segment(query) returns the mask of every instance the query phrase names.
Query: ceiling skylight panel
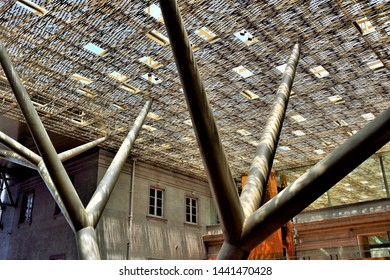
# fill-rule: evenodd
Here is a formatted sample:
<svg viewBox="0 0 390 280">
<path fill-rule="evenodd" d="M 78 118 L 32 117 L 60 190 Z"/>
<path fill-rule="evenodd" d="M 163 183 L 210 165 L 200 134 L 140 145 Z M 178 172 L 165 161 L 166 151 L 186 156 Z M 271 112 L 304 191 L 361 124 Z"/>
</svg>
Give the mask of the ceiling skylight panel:
<svg viewBox="0 0 390 280">
<path fill-rule="evenodd" d="M 292 119 L 299 123 L 300 122 L 302 122 L 306 120 L 304 117 L 298 114 L 298 115 L 291 116 Z"/>
<path fill-rule="evenodd" d="M 122 111 L 126 109 L 125 106 L 119 105 L 121 104 L 113 103 L 112 102 L 112 107 L 118 110 L 121 110 Z"/>
<path fill-rule="evenodd" d="M 192 126 L 192 122 L 191 119 L 187 119 L 189 120 L 185 120 L 184 123 L 190 126 Z"/>
<path fill-rule="evenodd" d="M 325 153 L 322 149 L 316 149 L 318 150 L 314 150 L 314 154 L 315 153 L 319 155 L 321 155 Z"/>
<path fill-rule="evenodd" d="M 198 30 L 195 31 L 195 34 L 202 38 L 204 40 L 209 43 L 213 43 L 218 41 L 220 38 L 212 31 L 206 27 L 203 27 Z"/>
<path fill-rule="evenodd" d="M 156 69 L 162 66 L 162 63 L 159 62 L 154 60 L 150 57 L 149 56 L 145 56 L 139 59 L 139 61 L 143 63 L 153 69 Z"/>
<path fill-rule="evenodd" d="M 291 132 L 296 136 L 302 136 L 307 135 L 302 131 L 300 130 L 296 130 Z"/>
<path fill-rule="evenodd" d="M 159 6 L 155 4 L 153 4 L 144 9 L 144 11 L 159 22 L 162 23 L 164 22 L 161 10 Z"/>
<path fill-rule="evenodd" d="M 362 116 L 366 121 L 370 121 L 374 119 L 375 119 L 375 118 L 374 114 L 370 113 L 365 113 L 367 114 L 363 114 Z"/>
<path fill-rule="evenodd" d="M 315 76 L 319 78 L 323 78 L 329 76 L 329 72 L 322 66 L 317 66 L 315 67 L 310 69 L 310 70 Z"/>
<path fill-rule="evenodd" d="M 79 82 L 87 85 L 92 83 L 93 81 L 79 74 L 76 73 L 74 74 L 70 77 L 79 81 Z"/>
<path fill-rule="evenodd" d="M 126 83 L 122 83 L 124 84 L 120 85 L 120 88 L 125 90 L 131 93 L 137 93 L 141 91 L 137 88 Z"/>
<path fill-rule="evenodd" d="M 160 120 L 161 118 L 162 117 L 154 113 L 150 112 L 147 114 L 148 117 L 154 120 Z"/>
<path fill-rule="evenodd" d="M 249 90 L 244 90 L 241 92 L 239 93 L 244 96 L 246 98 L 251 100 L 259 98 L 259 96 L 251 91 Z"/>
<path fill-rule="evenodd" d="M 252 134 L 248 131 L 244 129 L 239 129 L 241 130 L 237 130 L 237 134 L 238 133 L 243 136 L 248 136 Z"/>
<path fill-rule="evenodd" d="M 88 91 L 84 89 L 78 89 L 75 91 L 89 98 L 94 98 L 96 95 L 97 94 L 90 91 Z"/>
<path fill-rule="evenodd" d="M 141 127 L 151 132 L 158 130 L 154 127 L 149 125 L 145 125 L 145 124 Z"/>
<path fill-rule="evenodd" d="M 279 146 L 278 148 L 282 151 L 290 151 L 291 149 L 287 146 Z"/>
<path fill-rule="evenodd" d="M 234 36 L 240 40 L 242 42 L 249 46 L 250 45 L 256 43 L 254 42 L 258 42 L 258 39 L 256 38 L 250 33 L 244 29 L 242 30 L 235 33 L 234 32 Z"/>
<path fill-rule="evenodd" d="M 162 82 L 163 81 L 152 73 L 147 73 L 143 75 L 142 74 L 142 78 L 148 81 L 149 83 L 154 84 L 158 84 Z"/>
<path fill-rule="evenodd" d="M 238 66 L 238 67 L 233 68 L 234 73 L 235 72 L 244 78 L 246 78 L 250 77 L 254 75 L 251 71 L 246 68 L 242 66 Z"/>
<path fill-rule="evenodd" d="M 335 96 L 331 96 L 327 98 L 334 104 L 338 104 L 345 103 L 345 100 L 339 95 L 333 95 Z"/>
<path fill-rule="evenodd" d="M 166 37 L 166 36 L 155 30 L 153 30 L 149 32 L 145 35 L 150 39 L 151 39 L 162 46 L 166 46 L 169 45 L 169 38 Z"/>
<path fill-rule="evenodd" d="M 363 36 L 369 34 L 373 32 L 375 32 L 375 28 L 372 24 L 368 19 L 369 18 L 365 17 L 364 18 L 357 20 L 353 22 L 354 25 L 357 29 Z"/>
<path fill-rule="evenodd" d="M 121 82 L 123 82 L 127 80 L 128 78 L 128 77 L 116 71 L 115 71 L 111 73 L 110 72 L 109 76 Z"/>
<path fill-rule="evenodd" d="M 17 3 L 16 4 L 27 10 L 36 14 L 40 16 L 43 16 L 47 14 L 49 12 L 46 9 L 38 5 L 31 1 L 27 0 L 19 0 L 15 2 Z"/>
<path fill-rule="evenodd" d="M 103 56 L 107 54 L 108 52 L 108 51 L 92 43 L 89 43 L 83 47 L 87 50 L 98 56 Z"/>
<path fill-rule="evenodd" d="M 276 68 L 279 72 L 284 73 L 286 68 L 287 64 L 282 64 L 284 65 L 277 66 Z"/>
<path fill-rule="evenodd" d="M 370 69 L 375 72 L 376 71 L 377 71 L 381 70 L 385 68 L 383 62 L 380 60 L 375 60 L 377 61 L 368 62 L 367 64 Z"/>
</svg>

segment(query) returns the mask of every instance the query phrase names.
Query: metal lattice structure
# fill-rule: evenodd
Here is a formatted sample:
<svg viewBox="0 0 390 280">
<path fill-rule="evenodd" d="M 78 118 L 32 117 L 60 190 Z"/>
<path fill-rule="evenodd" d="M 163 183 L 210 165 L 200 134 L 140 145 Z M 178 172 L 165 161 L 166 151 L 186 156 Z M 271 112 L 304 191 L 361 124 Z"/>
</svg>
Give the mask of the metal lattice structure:
<svg viewBox="0 0 390 280">
<path fill-rule="evenodd" d="M 233 176 L 237 177 L 248 171 L 282 75 L 278 68 L 287 62 L 293 43 L 301 41 L 302 51 L 274 164 L 276 171 L 312 165 L 331 152 L 389 106 L 390 73 L 389 66 L 390 4 L 386 1 L 334 1 L 328 0 L 306 1 L 232 1 L 228 0 L 198 1 L 178 2 L 226 153 Z M 156 1 L 104 1 L 38 0 L 32 1 L 45 10 L 37 11 L 22 5 L 25 1 L 1 1 L 0 2 L 0 35 L 45 125 L 48 130 L 89 142 L 109 133 L 112 137 L 100 146 L 115 152 L 144 103 L 146 96 L 155 99 L 150 114 L 132 151 L 133 155 L 143 160 L 193 176 L 205 178 L 205 173 L 164 24 Z M 24 121 L 4 74 L 0 70 L 0 113 L 4 116 Z M 354 192 L 348 192 L 350 201 L 360 200 Z M 386 153 L 390 148 L 387 144 L 381 151 Z"/>
</svg>

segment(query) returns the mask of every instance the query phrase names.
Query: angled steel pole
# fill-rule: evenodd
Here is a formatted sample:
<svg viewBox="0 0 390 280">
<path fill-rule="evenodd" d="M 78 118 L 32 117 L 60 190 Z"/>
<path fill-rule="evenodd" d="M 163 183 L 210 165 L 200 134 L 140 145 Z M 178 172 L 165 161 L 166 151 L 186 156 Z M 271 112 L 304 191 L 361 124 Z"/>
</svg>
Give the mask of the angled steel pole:
<svg viewBox="0 0 390 280">
<path fill-rule="evenodd" d="M 37 167 L 29 161 L 24 158 L 17 153 L 9 150 L 0 149 L 0 157 L 10 162 L 26 167 L 32 169 L 36 169 Z"/>
<path fill-rule="evenodd" d="M 60 196 L 63 200 L 73 224 L 76 230 L 84 227 L 88 222 L 88 218 L 84 207 L 64 167 L 61 162 L 53 145 L 32 103 L 30 98 L 23 85 L 6 51 L 2 42 L 0 42 L 0 62 L 17 100 L 35 142 L 52 180 L 54 184 L 57 188 Z"/>
<path fill-rule="evenodd" d="M 258 146 L 248 174 L 247 180 L 243 188 L 240 199 L 244 214 L 246 218 L 259 208 L 262 202 L 276 150 L 284 119 L 295 74 L 300 54 L 301 45 L 298 43 L 294 45 L 280 84 L 277 91 L 273 107 L 268 118 Z M 225 240 L 218 254 L 218 259 L 246 258 L 249 252 L 245 253 L 241 250 L 239 244 L 229 244 Z"/>
<path fill-rule="evenodd" d="M 387 177 L 383 161 L 383 157 L 381 156 L 379 156 L 379 158 L 382 174 L 385 188 L 387 197 L 390 197 L 389 187 L 388 184 Z"/>
<path fill-rule="evenodd" d="M 220 138 L 216 123 L 212 114 L 205 90 L 195 60 L 192 50 L 176 1 L 172 0 L 160 0 L 160 6 L 179 74 L 194 128 L 213 197 L 216 205 L 226 241 L 233 243 L 240 238 L 244 218 L 244 214 L 242 210 L 233 177 L 230 170 Z"/>
<path fill-rule="evenodd" d="M 90 226 L 95 228 L 99 220 L 118 179 L 121 172 L 131 149 L 150 109 L 151 107 L 152 101 L 151 99 L 146 102 L 139 115 L 136 119 L 132 128 L 127 135 L 118 151 L 113 160 L 99 184 L 96 190 L 86 208 L 90 221 Z"/>
<path fill-rule="evenodd" d="M 33 164 L 36 165 L 41 161 L 41 157 L 31 150 L 21 144 L 15 140 L 4 133 L 0 131 L 0 142 L 24 158 Z"/>
<path fill-rule="evenodd" d="M 40 175 L 47 188 L 63 214 L 69 225 L 74 232 L 76 231 L 73 221 L 68 212 L 67 208 L 66 208 L 62 199 L 56 187 L 53 182 L 43 161 L 41 161 L 36 168 Z"/>
<path fill-rule="evenodd" d="M 246 217 L 247 217 L 259 208 L 263 199 L 274 157 L 282 127 L 295 74 L 300 54 L 300 44 L 298 43 L 294 45 L 294 46 L 283 75 L 281 83 L 277 91 L 273 107 L 265 126 L 264 130 L 260 139 L 260 143 L 257 148 L 255 156 L 250 168 L 247 179 L 240 197 L 240 200 Z"/>
<path fill-rule="evenodd" d="M 248 251 L 252 249 L 267 238 L 271 234 L 303 210 L 334 185 L 368 158 L 383 146 L 390 141 L 390 108 L 378 116 L 357 133 L 332 152 L 294 182 L 248 217 L 245 223 L 241 243 L 241 248 Z"/>
<path fill-rule="evenodd" d="M 103 142 L 108 139 L 108 136 L 104 137 L 102 137 L 93 141 L 89 142 L 74 148 L 67 151 L 61 152 L 63 153 L 58 154 L 59 159 L 63 162 L 87 151 L 95 147 Z"/>
</svg>

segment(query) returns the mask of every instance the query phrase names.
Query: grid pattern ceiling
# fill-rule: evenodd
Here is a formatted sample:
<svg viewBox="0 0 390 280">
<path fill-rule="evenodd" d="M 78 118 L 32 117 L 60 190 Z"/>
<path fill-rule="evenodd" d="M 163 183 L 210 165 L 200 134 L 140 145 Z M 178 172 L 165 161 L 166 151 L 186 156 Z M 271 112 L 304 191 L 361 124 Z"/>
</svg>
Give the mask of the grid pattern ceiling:
<svg viewBox="0 0 390 280">
<path fill-rule="evenodd" d="M 178 1 L 185 24 L 233 174 L 236 178 L 248 170 L 282 75 L 283 67 L 295 42 L 302 41 L 302 52 L 274 164 L 276 171 L 311 165 L 319 161 L 380 113 L 389 107 L 390 67 L 390 5 L 388 0 L 354 1 L 315 0 L 239 1 L 222 0 L 204 1 Z M 146 161 L 204 179 L 204 170 L 167 35 L 157 1 L 132 1 L 37 0 L 31 1 L 42 8 L 39 12 L 26 5 L 29 1 L 0 0 L 0 35 L 47 129 L 83 141 L 91 141 L 108 133 L 112 136 L 102 146 L 113 151 L 117 149 L 148 97 L 154 98 L 151 111 L 132 151 L 132 155 Z M 14 119 L 23 120 L 2 70 L 0 70 L 0 114 Z M 387 144 L 382 151 L 390 150 Z"/>
</svg>

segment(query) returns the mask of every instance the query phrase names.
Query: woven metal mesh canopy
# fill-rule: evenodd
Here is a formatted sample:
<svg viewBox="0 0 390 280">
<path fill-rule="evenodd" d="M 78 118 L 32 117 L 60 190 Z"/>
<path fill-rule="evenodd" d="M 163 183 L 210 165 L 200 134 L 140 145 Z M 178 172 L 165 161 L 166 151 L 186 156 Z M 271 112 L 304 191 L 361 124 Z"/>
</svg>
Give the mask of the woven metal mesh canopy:
<svg viewBox="0 0 390 280">
<path fill-rule="evenodd" d="M 235 1 L 225 0 L 203 1 L 188 0 L 178 2 L 233 174 L 236 178 L 248 171 L 292 46 L 297 41 L 302 42 L 302 52 L 274 164 L 276 171 L 296 169 L 288 173 L 292 182 L 301 173 L 299 167 L 313 165 L 337 147 L 376 116 L 389 107 L 390 74 L 389 65 L 390 5 L 388 1 L 334 1 L 326 0 L 304 1 Z M 148 96 L 155 102 L 131 154 L 145 161 L 196 177 L 205 178 L 204 170 L 167 35 L 157 1 L 88 1 L 61 0 L 5 1 L 0 2 L 0 35 L 48 131 L 89 142 L 109 133 L 112 137 L 101 146 L 116 151 Z M 0 113 L 4 116 L 24 121 L 4 74 L 0 69 Z M 343 185 L 332 190 L 340 203 L 362 200 L 354 192 L 349 192 Z M 358 190 L 365 190 L 370 197 L 383 197 L 381 176 L 377 176 L 378 193 L 361 183 Z M 379 164 L 372 158 L 373 164 L 367 161 L 357 177 L 369 174 Z M 387 144 L 380 152 L 386 153 L 390 148 Z M 319 201 L 319 206 L 327 203 Z"/>
</svg>

